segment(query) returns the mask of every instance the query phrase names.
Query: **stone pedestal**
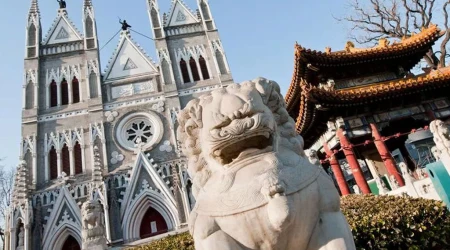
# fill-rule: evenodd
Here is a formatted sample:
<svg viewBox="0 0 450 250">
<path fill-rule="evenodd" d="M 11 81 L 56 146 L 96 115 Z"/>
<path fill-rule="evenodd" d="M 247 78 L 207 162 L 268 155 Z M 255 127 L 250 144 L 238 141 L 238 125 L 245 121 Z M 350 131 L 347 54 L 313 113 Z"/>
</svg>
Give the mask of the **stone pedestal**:
<svg viewBox="0 0 450 250">
<path fill-rule="evenodd" d="M 83 204 L 82 209 L 82 250 L 104 250 L 108 249 L 107 242 L 105 234 L 104 219 L 103 209 L 101 205 L 98 201 L 88 201 Z"/>
</svg>

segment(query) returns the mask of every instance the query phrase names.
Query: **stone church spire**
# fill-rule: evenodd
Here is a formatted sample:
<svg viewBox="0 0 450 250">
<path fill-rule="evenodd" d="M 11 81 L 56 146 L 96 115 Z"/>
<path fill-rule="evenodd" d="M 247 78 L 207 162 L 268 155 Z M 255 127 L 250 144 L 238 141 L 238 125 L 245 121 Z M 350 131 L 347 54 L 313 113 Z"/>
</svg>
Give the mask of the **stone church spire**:
<svg viewBox="0 0 450 250">
<path fill-rule="evenodd" d="M 97 49 L 98 45 L 97 31 L 97 27 L 95 17 L 95 13 L 94 8 L 92 2 L 92 0 L 84 0 L 83 9 L 83 20 L 85 45 L 85 49 L 89 50 L 93 49 Z"/>
<path fill-rule="evenodd" d="M 40 13 L 39 9 L 38 2 L 37 0 L 32 0 L 31 2 L 31 6 L 29 11 L 30 15 L 32 13 Z"/>
<path fill-rule="evenodd" d="M 90 0 L 84 0 L 84 7 L 92 6 L 92 1 Z"/>
<path fill-rule="evenodd" d="M 41 34 L 40 13 L 37 0 L 32 0 L 30 9 L 28 14 L 27 27 L 26 26 L 27 31 L 26 52 L 26 58 L 28 59 L 35 58 L 39 56 L 39 47 L 41 39 Z"/>
<path fill-rule="evenodd" d="M 152 27 L 153 29 L 153 34 L 155 39 L 159 39 L 165 37 L 164 31 L 161 22 L 160 11 L 158 5 L 158 1 L 156 0 L 148 0 L 148 10 Z"/>
<path fill-rule="evenodd" d="M 99 151 L 98 147 L 94 147 L 94 167 L 92 173 L 92 181 L 95 183 L 100 183 L 103 181 L 102 172 L 103 174 L 102 165 L 103 167 L 101 160 Z"/>
<path fill-rule="evenodd" d="M 202 20 L 204 24 L 207 31 L 212 31 L 216 29 L 216 26 L 210 10 L 210 8 L 208 0 L 197 0 L 198 2 L 198 6 L 200 14 L 201 14 Z"/>
<path fill-rule="evenodd" d="M 28 196 L 29 192 L 28 188 L 29 178 L 27 166 L 27 164 L 25 161 L 21 161 L 21 162 L 18 167 L 15 175 L 12 200 L 15 205 L 23 204 L 28 202 Z"/>
</svg>

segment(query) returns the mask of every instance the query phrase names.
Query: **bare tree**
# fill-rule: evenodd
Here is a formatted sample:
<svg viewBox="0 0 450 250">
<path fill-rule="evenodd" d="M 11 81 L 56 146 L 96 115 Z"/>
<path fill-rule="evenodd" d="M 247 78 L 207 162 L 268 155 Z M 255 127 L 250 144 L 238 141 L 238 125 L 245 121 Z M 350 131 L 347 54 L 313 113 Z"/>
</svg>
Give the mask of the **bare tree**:
<svg viewBox="0 0 450 250">
<path fill-rule="evenodd" d="M 423 28 L 427 28 L 434 23 L 431 22 L 439 23 L 441 30 L 442 28 L 439 50 L 435 52 L 433 48 L 429 50 L 424 59 L 430 67 L 435 68 L 445 67 L 447 54 L 447 44 L 450 40 L 449 17 L 447 8 L 449 7 L 450 0 L 349 0 L 351 14 L 343 18 L 336 18 L 339 20 L 348 22 L 352 25 L 351 29 L 352 33 L 351 38 L 357 42 L 363 44 L 374 43 L 382 38 L 393 38 L 400 39 L 410 37 L 412 34 L 417 33 Z"/>
<path fill-rule="evenodd" d="M 4 166 L 0 164 L 0 217 L 1 215 L 0 222 L 0 231 L 1 235 L 2 245 L 4 247 L 5 240 L 4 237 L 4 233 L 5 219 L 7 211 L 10 205 L 12 193 L 14 178 L 14 170 L 12 169 L 8 169 Z M 1 163 L 1 158 L 0 161 Z"/>
</svg>

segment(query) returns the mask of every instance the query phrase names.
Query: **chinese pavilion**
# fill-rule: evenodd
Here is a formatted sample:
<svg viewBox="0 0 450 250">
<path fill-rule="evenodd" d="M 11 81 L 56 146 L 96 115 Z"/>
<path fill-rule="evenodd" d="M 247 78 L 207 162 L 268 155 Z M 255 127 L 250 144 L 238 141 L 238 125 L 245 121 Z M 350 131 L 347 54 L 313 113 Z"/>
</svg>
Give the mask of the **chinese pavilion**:
<svg viewBox="0 0 450 250">
<path fill-rule="evenodd" d="M 419 75 L 415 75 L 411 72 L 440 37 L 440 30 L 435 24 L 418 33 L 393 43 L 381 38 L 377 46 L 370 48 L 357 48 L 349 41 L 344 50 L 333 52 L 328 48 L 321 52 L 304 48 L 297 44 L 295 48 L 295 66 L 292 81 L 286 96 L 288 112 L 296 121 L 296 130 L 305 139 L 305 147 L 318 152 L 325 168 L 331 167 L 340 191 L 343 195 L 351 193 L 349 185 L 356 184 L 362 193 L 371 193 L 371 187 L 367 180 L 372 177 L 384 176 L 402 187 L 404 183 L 397 164 L 404 161 L 412 171 L 434 160 L 431 153 L 432 141 L 427 125 L 434 119 L 445 119 L 450 116 L 450 110 L 448 94 L 450 90 L 450 68 L 430 69 Z"/>
</svg>

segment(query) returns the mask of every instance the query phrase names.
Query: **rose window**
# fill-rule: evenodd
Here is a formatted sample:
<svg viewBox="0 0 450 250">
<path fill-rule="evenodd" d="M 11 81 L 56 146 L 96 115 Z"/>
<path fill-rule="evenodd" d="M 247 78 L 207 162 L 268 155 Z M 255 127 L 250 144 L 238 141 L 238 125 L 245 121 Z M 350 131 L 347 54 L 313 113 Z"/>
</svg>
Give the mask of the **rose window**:
<svg viewBox="0 0 450 250">
<path fill-rule="evenodd" d="M 140 147 L 144 150 L 149 150 L 153 148 L 162 138 L 163 130 L 162 122 L 158 116 L 152 112 L 150 113 L 136 113 L 129 115 L 121 120 L 117 127 L 116 132 L 117 140 L 121 146 L 128 150 L 132 151 L 139 147 Z"/>
<path fill-rule="evenodd" d="M 137 144 L 141 142 L 143 143 L 147 143 L 150 139 L 151 136 L 153 136 L 152 129 L 152 125 L 147 123 L 144 121 L 139 121 L 141 122 L 136 122 L 132 123 L 130 127 L 126 132 L 128 136 L 127 140 L 133 142 Z"/>
</svg>

